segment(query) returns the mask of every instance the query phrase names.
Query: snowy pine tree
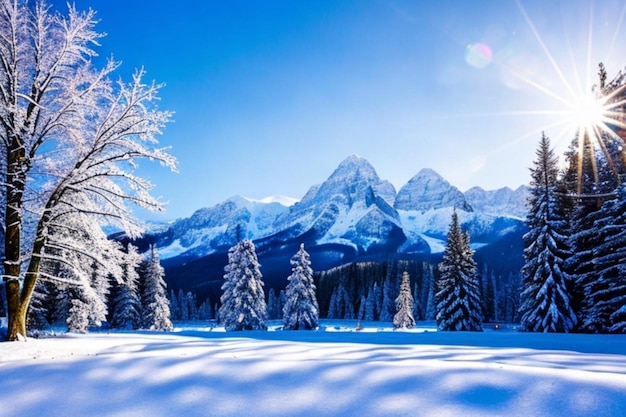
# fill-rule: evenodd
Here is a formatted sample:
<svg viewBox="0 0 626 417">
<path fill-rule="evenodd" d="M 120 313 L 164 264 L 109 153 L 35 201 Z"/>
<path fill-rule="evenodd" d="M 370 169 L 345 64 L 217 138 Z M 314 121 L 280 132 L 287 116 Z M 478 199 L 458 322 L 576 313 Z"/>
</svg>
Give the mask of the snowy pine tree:
<svg viewBox="0 0 626 417">
<path fill-rule="evenodd" d="M 396 305 L 396 313 L 393 318 L 394 329 L 402 328 L 406 329 L 415 327 L 415 320 L 413 315 L 414 301 L 411 291 L 409 274 L 405 271 L 402 276 L 401 285 L 399 294 L 395 301 Z"/>
<path fill-rule="evenodd" d="M 129 244 L 124 258 L 125 262 L 123 267 L 124 275 L 121 283 L 116 286 L 116 294 L 113 300 L 113 309 L 110 322 L 112 328 L 129 329 L 136 329 L 140 326 L 141 303 L 138 286 L 139 278 L 138 270 L 140 266 L 142 259 L 135 246 Z"/>
<path fill-rule="evenodd" d="M 379 321 L 385 321 L 392 322 L 395 309 L 395 285 L 390 279 L 386 279 L 384 282 L 382 291 L 383 295 L 381 309 L 379 317 Z"/>
<path fill-rule="evenodd" d="M 170 317 L 169 301 L 166 294 L 166 284 L 164 280 L 164 270 L 160 263 L 160 258 L 158 252 L 152 245 L 148 259 L 145 260 L 143 265 L 140 269 L 141 274 L 142 288 L 141 299 L 142 303 L 141 320 L 143 328 L 151 330 L 169 331 L 173 330 L 173 326 Z"/>
<path fill-rule="evenodd" d="M 285 330 L 315 330 L 319 325 L 319 308 L 316 296 L 316 289 L 313 279 L 313 272 L 309 255 L 304 248 L 304 244 L 301 244 L 299 251 L 291 258 L 292 271 L 291 275 L 287 278 L 288 282 L 285 292 L 286 298 L 286 303 L 283 309 L 283 325 Z"/>
<path fill-rule="evenodd" d="M 377 304 L 376 302 L 377 294 L 379 291 L 377 282 L 374 282 L 371 287 L 366 298 L 365 303 L 365 307 L 364 320 L 368 321 L 372 321 L 376 320 L 377 310 Z"/>
<path fill-rule="evenodd" d="M 283 310 L 282 312 L 283 307 L 281 304 L 280 299 L 276 294 L 274 288 L 271 288 L 268 294 L 268 299 L 267 308 L 268 318 L 274 320 L 283 318 Z"/>
<path fill-rule="evenodd" d="M 228 331 L 255 330 L 267 330 L 266 321 L 267 314 L 262 277 L 253 242 L 249 240 L 242 240 L 229 250 L 228 257 L 228 264 L 225 268 L 224 283 L 222 287 L 221 306 L 219 310 L 219 319 Z"/>
<path fill-rule="evenodd" d="M 567 286 L 568 276 L 564 269 L 565 260 L 570 254 L 568 244 L 567 219 L 563 212 L 558 190 L 558 160 L 550 147 L 550 140 L 542 133 L 534 168 L 531 171 L 529 213 L 526 222 L 530 231 L 524 236 L 525 246 L 524 255 L 526 263 L 522 269 L 523 279 L 521 293 L 521 324 L 525 330 L 536 332 L 570 332 L 576 324 L 576 316 L 570 305 L 570 297 Z"/>
<path fill-rule="evenodd" d="M 597 232 L 597 238 L 598 244 L 593 247 L 594 268 L 596 279 L 587 283 L 584 289 L 585 298 L 584 309 L 585 314 L 582 328 L 589 331 L 598 332 L 625 332 L 623 313 L 618 313 L 626 304 L 626 186 L 622 185 L 619 189 L 615 197 L 605 202 L 595 216 L 594 228 Z"/>
<path fill-rule="evenodd" d="M 443 256 L 443 260 L 439 265 L 440 276 L 437 282 L 437 291 L 436 295 L 437 309 L 436 317 L 438 328 L 442 330 L 475 331 L 482 331 L 481 319 L 481 303 L 479 291 L 479 284 L 476 271 L 476 265 L 472 255 L 474 251 L 470 249 L 469 235 L 461 230 L 456 211 L 452 214 L 452 221 L 447 237 L 447 243 Z"/>
</svg>

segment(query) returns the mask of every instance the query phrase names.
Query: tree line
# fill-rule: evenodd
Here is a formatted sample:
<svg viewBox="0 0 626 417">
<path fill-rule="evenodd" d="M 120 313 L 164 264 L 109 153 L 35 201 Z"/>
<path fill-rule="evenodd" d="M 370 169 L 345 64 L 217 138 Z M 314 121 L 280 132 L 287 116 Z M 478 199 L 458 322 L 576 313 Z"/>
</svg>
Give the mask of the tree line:
<svg viewBox="0 0 626 417">
<path fill-rule="evenodd" d="M 48 329 L 52 326 L 66 326 L 68 331 L 82 333 L 94 328 L 106 327 L 112 329 L 141 329 L 169 331 L 173 329 L 170 317 L 170 305 L 166 295 L 166 286 L 164 280 L 164 270 L 161 266 L 158 253 L 155 248 L 151 249 L 146 257 L 139 254 L 134 246 L 129 245 L 126 252 L 125 261 L 122 267 L 124 272 L 122 281 L 110 276 L 99 276 L 97 269 L 92 269 L 93 284 L 94 292 L 84 292 L 81 287 L 72 284 L 60 285 L 55 281 L 42 280 L 38 281 L 27 316 L 29 329 L 29 334 L 35 334 L 40 330 Z"/>
<path fill-rule="evenodd" d="M 621 73 L 609 83 L 604 66 L 600 63 L 599 70 L 600 83 L 594 87 L 594 92 L 607 109 L 607 123 L 590 129 L 580 129 L 565 154 L 566 168 L 561 170 L 548 136 L 542 134 L 536 153 L 536 159 L 531 170 L 531 196 L 527 221 L 530 231 L 525 237 L 525 265 L 523 269 L 521 317 L 521 325 L 528 331 L 551 332 L 626 333 L 626 191 L 624 181 L 626 170 L 626 154 L 621 121 L 609 118 L 610 114 L 624 115 L 623 107 L 625 74 Z"/>
</svg>

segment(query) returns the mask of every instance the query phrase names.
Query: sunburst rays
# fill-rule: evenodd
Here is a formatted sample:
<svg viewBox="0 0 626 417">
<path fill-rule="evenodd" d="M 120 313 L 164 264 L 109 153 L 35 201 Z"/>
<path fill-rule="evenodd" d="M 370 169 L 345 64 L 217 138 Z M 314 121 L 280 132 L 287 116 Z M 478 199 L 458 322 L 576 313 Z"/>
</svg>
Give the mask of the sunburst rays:
<svg viewBox="0 0 626 417">
<path fill-rule="evenodd" d="M 585 67 L 581 72 L 573 59 L 575 47 L 565 35 L 571 61 L 568 66 L 571 73 L 569 78 L 544 40 L 529 14 L 520 0 L 516 0 L 517 6 L 526 23 L 557 76 L 560 83 L 566 94 L 561 94 L 554 88 L 547 87 L 527 77 L 517 76 L 521 81 L 556 101 L 563 107 L 563 111 L 547 112 L 543 114 L 555 114 L 559 116 L 548 128 L 562 127 L 561 136 L 570 135 L 570 140 L 577 140 L 576 157 L 577 193 L 580 197 L 583 193 L 585 177 L 583 173 L 586 163 L 590 164 L 589 168 L 596 183 L 600 182 L 598 160 L 600 153 L 612 171 L 618 183 L 621 183 L 622 168 L 626 166 L 626 145 L 624 141 L 626 137 L 626 76 L 621 72 L 610 82 L 606 82 L 606 70 L 600 62 L 598 74 L 599 78 L 596 82 L 592 63 L 594 19 L 594 2 L 590 2 L 589 19 L 587 33 L 587 45 L 577 45 L 586 49 Z M 614 41 L 620 31 L 626 9 L 626 4 L 621 11 L 619 22 L 612 37 Z M 608 55 L 612 53 L 615 42 L 611 42 Z M 584 70 L 584 81 L 580 74 Z M 574 79 L 575 83 L 569 82 Z"/>
</svg>

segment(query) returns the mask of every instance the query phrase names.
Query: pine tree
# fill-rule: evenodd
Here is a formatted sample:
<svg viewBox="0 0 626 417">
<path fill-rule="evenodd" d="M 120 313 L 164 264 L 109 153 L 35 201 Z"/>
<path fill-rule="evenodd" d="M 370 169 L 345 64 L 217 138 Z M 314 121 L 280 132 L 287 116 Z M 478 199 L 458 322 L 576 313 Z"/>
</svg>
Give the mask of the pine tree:
<svg viewBox="0 0 626 417">
<path fill-rule="evenodd" d="M 170 291 L 169 301 L 170 305 L 170 317 L 172 321 L 182 320 L 181 319 L 181 313 L 180 304 L 176 295 L 176 294 L 172 288 Z"/>
<path fill-rule="evenodd" d="M 626 186 L 621 186 L 614 198 L 607 201 L 603 204 L 594 223 L 594 227 L 598 234 L 597 238 L 598 244 L 593 248 L 594 264 L 596 279 L 588 284 L 584 289 L 585 297 L 585 314 L 582 329 L 594 332 L 624 332 L 623 313 L 617 312 L 626 305 L 626 208 Z"/>
<path fill-rule="evenodd" d="M 169 301 L 166 295 L 166 284 L 164 280 L 164 270 L 160 263 L 159 255 L 155 247 L 152 245 L 149 257 L 144 263 L 143 267 L 140 269 L 142 282 L 142 292 L 141 296 L 142 304 L 142 327 L 151 330 L 169 331 L 173 330 L 173 326 L 171 322 L 170 315 Z"/>
<path fill-rule="evenodd" d="M 523 279 L 521 293 L 521 324 L 525 330 L 536 332 L 570 332 L 576 324 L 576 316 L 570 305 L 570 297 L 567 286 L 568 277 L 564 269 L 565 260 L 570 254 L 568 245 L 567 222 L 560 203 L 558 179 L 558 161 L 550 147 L 550 140 L 542 133 L 534 167 L 531 171 L 529 213 L 526 222 L 530 231 L 524 236 L 525 246 L 524 254 L 526 263 L 522 269 Z"/>
<path fill-rule="evenodd" d="M 267 330 L 266 319 L 267 314 L 262 277 L 253 242 L 249 240 L 242 240 L 230 249 L 228 255 L 228 264 L 225 268 L 224 283 L 222 287 L 221 306 L 219 310 L 219 319 L 228 331 L 255 330 Z"/>
<path fill-rule="evenodd" d="M 292 271 L 291 275 L 287 278 L 288 282 L 285 293 L 287 301 L 283 309 L 283 325 L 285 330 L 315 330 L 319 325 L 319 308 L 315 293 L 316 289 L 313 279 L 313 272 L 309 255 L 304 248 L 304 244 L 301 244 L 299 251 L 291 258 Z"/>
<path fill-rule="evenodd" d="M 274 320 L 282 318 L 282 310 L 283 306 L 281 306 L 280 300 L 275 291 L 274 288 L 271 288 L 268 295 L 267 311 L 269 319 Z"/>
<path fill-rule="evenodd" d="M 376 300 L 376 295 L 379 291 L 377 282 L 374 282 L 371 287 L 366 298 L 365 303 L 365 313 L 364 320 L 368 321 L 372 321 L 376 320 L 377 307 Z"/>
<path fill-rule="evenodd" d="M 383 294 L 381 310 L 379 318 L 380 321 L 392 321 L 395 308 L 395 292 L 394 285 L 390 279 L 385 279 L 383 286 Z"/>
<path fill-rule="evenodd" d="M 479 284 L 476 272 L 476 266 L 470 246 L 469 235 L 461 230 L 456 211 L 454 211 L 450 228 L 447 237 L 447 244 L 444 251 L 443 260 L 439 265 L 440 276 L 437 283 L 437 291 L 436 295 L 437 309 L 436 317 L 438 328 L 442 330 L 482 331 L 481 320 L 481 304 L 479 290 Z"/>
<path fill-rule="evenodd" d="M 116 294 L 113 301 L 113 309 L 110 323 L 113 328 L 128 329 L 137 329 L 140 324 L 141 302 L 138 287 L 139 275 L 138 270 L 141 263 L 141 256 L 138 252 L 136 247 L 132 245 L 128 245 L 127 252 L 125 258 L 124 271 L 125 275 L 122 282 L 116 288 Z"/>
<path fill-rule="evenodd" d="M 358 312 L 356 319 L 360 321 L 365 319 L 366 309 L 366 299 L 365 295 L 361 295 L 360 300 Z"/>
<path fill-rule="evenodd" d="M 415 320 L 412 313 L 414 306 L 414 300 L 411 291 L 409 274 L 405 271 L 402 276 L 401 285 L 399 294 L 395 301 L 396 305 L 396 313 L 393 318 L 394 329 L 402 328 L 406 329 L 415 327 Z"/>
</svg>

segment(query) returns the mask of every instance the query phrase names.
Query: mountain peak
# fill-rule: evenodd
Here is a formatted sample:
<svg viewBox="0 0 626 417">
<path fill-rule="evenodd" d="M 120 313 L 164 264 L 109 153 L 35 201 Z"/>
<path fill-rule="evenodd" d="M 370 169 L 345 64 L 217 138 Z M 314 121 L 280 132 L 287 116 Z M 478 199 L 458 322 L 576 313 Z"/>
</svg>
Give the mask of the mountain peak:
<svg viewBox="0 0 626 417">
<path fill-rule="evenodd" d="M 333 173 L 329 178 L 330 181 L 334 177 L 341 176 L 345 176 L 347 175 L 352 178 L 359 176 L 361 176 L 379 181 L 379 178 L 374 167 L 364 158 L 357 155 L 351 155 L 340 163 Z"/>
<path fill-rule="evenodd" d="M 423 212 L 432 209 L 437 209 L 447 207 L 454 207 L 466 211 L 473 211 L 471 206 L 467 202 L 463 194 L 435 171 L 429 168 L 425 168 L 421 170 L 404 186 L 399 191 L 395 201 L 394 208 L 401 210 L 414 210 Z"/>
</svg>

